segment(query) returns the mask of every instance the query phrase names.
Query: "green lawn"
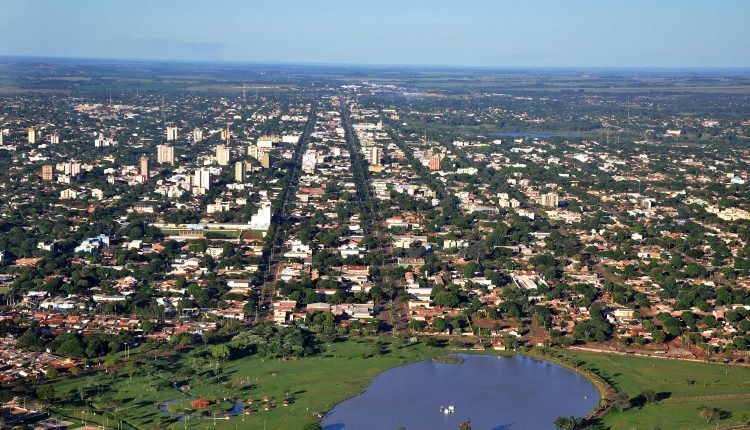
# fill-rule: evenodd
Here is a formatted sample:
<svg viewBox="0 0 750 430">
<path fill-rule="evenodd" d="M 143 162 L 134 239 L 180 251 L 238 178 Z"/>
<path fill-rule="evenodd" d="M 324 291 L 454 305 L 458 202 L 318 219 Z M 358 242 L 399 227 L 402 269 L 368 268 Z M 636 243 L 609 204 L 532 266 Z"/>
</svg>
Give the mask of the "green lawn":
<svg viewBox="0 0 750 430">
<path fill-rule="evenodd" d="M 316 420 L 314 413 L 324 413 L 343 400 L 361 392 L 373 377 L 390 368 L 447 353 L 447 349 L 428 347 L 421 343 L 410 345 L 381 341 L 387 346 L 382 355 L 372 356 L 374 340 L 361 339 L 322 345 L 323 354 L 298 360 L 265 360 L 255 356 L 237 359 L 223 364 L 219 380 L 205 371 L 215 367 L 215 361 L 198 357 L 203 347 L 158 361 L 146 358 L 131 379 L 126 368 L 107 374 L 103 373 L 60 382 L 54 385 L 57 397 L 63 397 L 64 406 L 53 407 L 53 415 L 79 421 L 85 408 L 88 423 L 106 424 L 108 419 L 110 428 L 116 428 L 118 420 L 123 420 L 126 429 L 155 429 L 157 424 L 164 428 L 223 429 L 246 428 L 295 429 Z M 604 418 L 599 428 L 624 429 L 710 429 L 716 427 L 717 421 L 708 424 L 697 415 L 700 407 L 718 408 L 726 415 L 717 423 L 722 426 L 740 422 L 744 413 L 750 414 L 750 368 L 724 365 L 566 351 L 554 351 L 556 355 L 595 372 L 632 398 L 649 389 L 661 394 L 662 401 L 628 408 L 623 412 L 613 408 Z M 216 421 L 215 427 L 209 419 L 195 419 L 179 423 L 170 414 L 159 411 L 158 402 L 175 400 L 186 406 L 189 397 L 172 387 L 172 381 L 190 385 L 189 391 L 199 397 L 215 402 L 254 399 L 251 415 Z M 267 395 L 274 406 L 268 411 L 262 410 L 260 400 Z M 283 399 L 291 399 L 290 406 L 282 406 Z M 231 403 L 222 403 L 224 409 Z"/>
<path fill-rule="evenodd" d="M 621 412 L 617 409 L 612 410 L 603 418 L 603 427 L 615 429 L 709 429 L 716 427 L 717 422 L 708 423 L 698 416 L 700 407 L 717 408 L 724 412 L 724 418 L 718 421 L 719 427 L 742 421 L 744 413 L 750 417 L 750 368 L 715 364 L 604 354 L 564 351 L 562 355 L 595 372 L 632 398 L 649 389 L 659 393 L 663 400 L 641 406 L 634 406 Z"/>
<path fill-rule="evenodd" d="M 324 346 L 325 352 L 319 356 L 297 360 L 282 361 L 250 357 L 234 360 L 224 364 L 220 383 L 213 377 L 193 376 L 190 392 L 202 398 L 213 400 L 253 398 L 252 413 L 248 416 L 217 421 L 214 428 L 212 421 L 194 419 L 178 424 L 170 414 L 159 411 L 157 405 L 159 401 L 184 400 L 189 398 L 175 389 L 167 381 L 186 379 L 187 372 L 179 368 L 190 369 L 191 363 L 188 354 L 181 354 L 170 368 L 154 370 L 151 376 L 147 376 L 145 368 L 137 371 L 131 379 L 124 368 L 116 374 L 103 374 L 56 383 L 55 388 L 58 395 L 67 395 L 66 407 L 53 408 L 55 415 L 78 420 L 82 417 L 79 387 L 93 387 L 84 396 L 100 413 L 93 417 L 91 407 L 87 413 L 89 423 L 93 418 L 96 423 L 106 424 L 101 411 L 106 411 L 110 426 L 116 429 L 116 420 L 123 420 L 129 425 L 125 428 L 154 429 L 156 422 L 167 428 L 207 428 L 228 429 L 243 428 L 292 429 L 300 428 L 306 423 L 315 421 L 314 412 L 324 413 L 338 403 L 361 392 L 373 377 L 387 369 L 445 353 L 444 349 L 427 347 L 422 344 L 396 346 L 389 343 L 384 355 L 371 357 L 373 342 L 364 340 L 329 344 Z M 266 412 L 260 408 L 260 400 L 267 395 L 274 407 Z M 285 398 L 292 398 L 289 406 L 281 405 Z M 214 367 L 207 362 L 206 367 Z"/>
</svg>

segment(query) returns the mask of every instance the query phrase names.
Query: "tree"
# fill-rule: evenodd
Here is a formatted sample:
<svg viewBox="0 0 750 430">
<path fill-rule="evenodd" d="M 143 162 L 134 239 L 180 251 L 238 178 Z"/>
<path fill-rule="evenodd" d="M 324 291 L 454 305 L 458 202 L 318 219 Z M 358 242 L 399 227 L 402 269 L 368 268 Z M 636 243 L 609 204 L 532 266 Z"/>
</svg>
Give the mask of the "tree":
<svg viewBox="0 0 750 430">
<path fill-rule="evenodd" d="M 118 358 L 114 355 L 110 355 L 105 358 L 105 359 L 103 363 L 107 371 L 111 368 L 117 365 L 118 361 Z"/>
<path fill-rule="evenodd" d="M 472 428 L 470 420 L 466 420 L 466 421 L 461 422 L 459 426 L 459 430 L 471 430 Z"/>
<path fill-rule="evenodd" d="M 54 379 L 58 377 L 59 376 L 59 372 L 55 367 L 51 367 L 46 370 L 45 374 L 45 378 L 48 379 Z"/>
<path fill-rule="evenodd" d="M 36 395 L 40 398 L 48 401 L 55 397 L 55 391 L 54 386 L 48 384 L 40 386 L 36 389 Z"/>
<path fill-rule="evenodd" d="M 223 361 L 229 358 L 231 354 L 229 347 L 224 344 L 219 345 L 211 347 L 211 355 L 218 361 Z"/>
<path fill-rule="evenodd" d="M 707 424 L 714 420 L 718 419 L 721 414 L 719 409 L 715 408 L 701 407 L 699 410 L 699 416 L 704 419 L 705 419 Z"/>
<path fill-rule="evenodd" d="M 613 406 L 617 407 L 621 413 L 630 403 L 629 398 L 624 392 L 619 391 L 614 394 L 612 398 L 612 402 Z"/>
<path fill-rule="evenodd" d="M 307 423 L 303 428 L 303 430 L 322 430 L 322 425 L 318 423 Z"/>
<path fill-rule="evenodd" d="M 660 344 L 664 342 L 666 339 L 666 334 L 664 331 L 660 330 L 655 330 L 652 332 L 652 336 L 654 343 Z"/>
<path fill-rule="evenodd" d="M 647 403 L 651 403 L 656 401 L 657 399 L 657 394 L 654 390 L 650 389 L 645 389 L 641 394 L 641 395 Z"/>
<path fill-rule="evenodd" d="M 556 429 L 561 430 L 576 430 L 582 428 L 583 424 L 583 419 L 571 416 L 569 417 L 557 417 L 554 422 Z"/>
</svg>

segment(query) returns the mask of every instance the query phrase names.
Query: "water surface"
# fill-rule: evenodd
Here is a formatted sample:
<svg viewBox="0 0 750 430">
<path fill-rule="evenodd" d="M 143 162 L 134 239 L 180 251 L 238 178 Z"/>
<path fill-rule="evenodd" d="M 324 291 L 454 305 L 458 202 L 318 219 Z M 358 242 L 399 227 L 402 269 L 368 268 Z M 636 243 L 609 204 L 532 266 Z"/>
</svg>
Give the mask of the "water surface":
<svg viewBox="0 0 750 430">
<path fill-rule="evenodd" d="M 396 430 L 403 426 L 408 430 L 456 430 L 462 421 L 471 420 L 473 430 L 530 429 L 554 429 L 554 420 L 559 416 L 585 416 L 596 407 L 599 397 L 595 386 L 579 374 L 552 363 L 523 356 L 502 357 L 489 355 L 461 355 L 465 361 L 461 364 L 436 363 L 428 360 L 392 369 L 375 378 L 362 394 L 339 404 L 323 418 L 323 430 Z M 440 413 L 440 407 L 455 405 L 455 413 L 447 415 Z"/>
</svg>

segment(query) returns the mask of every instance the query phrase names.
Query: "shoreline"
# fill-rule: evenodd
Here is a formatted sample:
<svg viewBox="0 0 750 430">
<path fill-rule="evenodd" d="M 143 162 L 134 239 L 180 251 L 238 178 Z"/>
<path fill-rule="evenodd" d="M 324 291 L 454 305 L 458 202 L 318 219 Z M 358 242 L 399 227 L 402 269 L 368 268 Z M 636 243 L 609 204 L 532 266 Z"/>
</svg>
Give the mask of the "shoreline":
<svg viewBox="0 0 750 430">
<path fill-rule="evenodd" d="M 362 387 L 362 391 L 339 402 L 334 405 L 328 410 L 322 413 L 320 419 L 320 423 L 338 405 L 351 399 L 359 396 L 365 393 L 367 388 L 372 382 L 376 378 L 391 370 L 401 367 L 425 361 L 429 361 L 433 363 L 450 364 L 463 364 L 465 360 L 446 362 L 441 360 L 452 355 L 457 354 L 496 356 L 514 357 L 515 356 L 524 356 L 549 362 L 574 372 L 593 384 L 599 395 L 599 400 L 597 406 L 583 418 L 586 420 L 598 419 L 609 411 L 612 406 L 609 400 L 611 396 L 616 390 L 608 384 L 600 377 L 594 373 L 565 362 L 559 358 L 541 353 L 535 353 L 531 350 L 521 351 L 496 351 L 491 349 L 482 351 L 476 350 L 470 350 L 452 349 L 444 354 L 431 357 L 426 357 L 420 360 L 402 364 L 384 370 L 378 374 L 372 377 L 368 383 Z"/>
</svg>

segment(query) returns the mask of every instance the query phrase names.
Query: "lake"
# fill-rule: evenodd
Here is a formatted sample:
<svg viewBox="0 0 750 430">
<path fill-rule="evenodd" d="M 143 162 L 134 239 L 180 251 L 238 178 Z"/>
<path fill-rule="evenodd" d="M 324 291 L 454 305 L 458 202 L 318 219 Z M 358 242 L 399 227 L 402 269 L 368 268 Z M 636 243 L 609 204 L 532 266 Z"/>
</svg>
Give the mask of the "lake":
<svg viewBox="0 0 750 430">
<path fill-rule="evenodd" d="M 584 377 L 570 370 L 552 363 L 524 356 L 464 355 L 464 362 L 460 364 L 437 363 L 428 360 L 389 370 L 375 378 L 363 393 L 339 404 L 325 416 L 322 423 L 324 430 L 396 430 L 403 426 L 408 430 L 456 430 L 462 421 L 471 420 L 473 430 L 538 429 L 554 429 L 554 420 L 559 416 L 585 416 L 597 406 L 599 397 L 596 387 Z M 439 410 L 452 404 L 456 411 L 451 414 L 444 414 Z"/>
</svg>

